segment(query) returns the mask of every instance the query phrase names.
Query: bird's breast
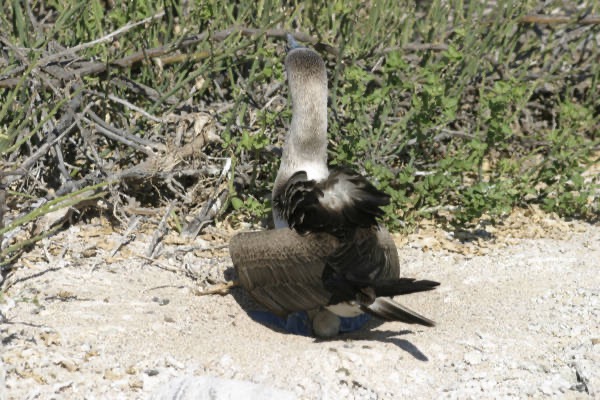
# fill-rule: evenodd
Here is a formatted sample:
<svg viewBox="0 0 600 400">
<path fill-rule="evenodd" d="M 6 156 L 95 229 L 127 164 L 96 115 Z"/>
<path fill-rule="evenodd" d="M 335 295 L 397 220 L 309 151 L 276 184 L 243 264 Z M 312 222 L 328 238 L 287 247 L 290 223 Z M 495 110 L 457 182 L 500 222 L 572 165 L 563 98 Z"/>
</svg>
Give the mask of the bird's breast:
<svg viewBox="0 0 600 400">
<path fill-rule="evenodd" d="M 305 171 L 307 175 L 307 180 L 314 180 L 319 182 L 325 179 L 329 176 L 329 171 L 326 165 L 321 164 L 323 163 L 309 162 L 311 163 L 306 163 L 296 168 L 296 171 Z"/>
</svg>

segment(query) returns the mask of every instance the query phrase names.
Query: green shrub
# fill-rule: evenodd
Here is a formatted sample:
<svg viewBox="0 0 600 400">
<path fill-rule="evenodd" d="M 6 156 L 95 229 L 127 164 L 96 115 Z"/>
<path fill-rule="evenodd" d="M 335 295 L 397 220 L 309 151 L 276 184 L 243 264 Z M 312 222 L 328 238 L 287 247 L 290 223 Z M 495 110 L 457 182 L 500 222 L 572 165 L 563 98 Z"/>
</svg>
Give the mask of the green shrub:
<svg viewBox="0 0 600 400">
<path fill-rule="evenodd" d="M 186 214 L 211 199 L 222 178 L 178 172 L 209 166 L 218 171 L 224 158 L 231 158 L 242 183 L 231 185 L 229 213 L 261 219 L 270 214 L 269 195 L 278 166 L 277 147 L 282 145 L 290 118 L 283 66 L 285 42 L 277 28 L 308 35 L 327 62 L 330 93 L 330 161 L 334 164 L 352 164 L 393 197 L 385 219 L 392 228 L 410 227 L 420 219 L 433 217 L 454 224 L 466 224 L 485 215 L 500 219 L 514 208 L 533 203 L 564 216 L 595 220 L 599 212 L 598 176 L 588 173 L 598 162 L 600 100 L 597 93 L 600 71 L 597 24 L 584 24 L 578 19 L 599 13 L 597 9 L 576 8 L 575 4 L 502 1 L 489 5 L 479 1 L 396 2 L 391 0 L 275 3 L 271 1 L 247 2 L 163 2 L 164 14 L 151 1 L 74 3 L 60 0 L 33 4 L 28 11 L 21 2 L 10 1 L 0 19 L 4 50 L 0 63 L 0 148 L 4 183 L 10 189 L 8 203 L 14 215 L 33 206 L 41 196 L 48 201 L 109 180 L 110 176 L 177 154 L 176 129 L 168 118 L 205 113 L 213 118 L 219 139 L 183 157 L 180 169 L 143 176 L 124 174 L 104 193 L 118 216 L 124 197 L 132 198 L 149 207 L 181 199 L 177 213 Z M 525 22 L 522 16 L 547 14 L 551 11 L 571 16 L 571 22 L 554 24 Z M 81 116 L 67 132 L 52 130 L 72 114 Z M 95 129 L 102 122 L 118 130 L 114 137 L 99 134 Z M 84 61 L 95 65 L 95 71 L 65 76 L 60 74 L 84 67 Z M 30 164 L 25 164 L 48 140 L 58 140 Z M 118 140 L 119 135 L 133 139 L 136 145 Z M 98 115 L 100 121 L 90 121 L 89 110 Z M 29 173 L 13 175 L 24 164 Z M 135 53 L 139 58 L 124 62 Z"/>
</svg>

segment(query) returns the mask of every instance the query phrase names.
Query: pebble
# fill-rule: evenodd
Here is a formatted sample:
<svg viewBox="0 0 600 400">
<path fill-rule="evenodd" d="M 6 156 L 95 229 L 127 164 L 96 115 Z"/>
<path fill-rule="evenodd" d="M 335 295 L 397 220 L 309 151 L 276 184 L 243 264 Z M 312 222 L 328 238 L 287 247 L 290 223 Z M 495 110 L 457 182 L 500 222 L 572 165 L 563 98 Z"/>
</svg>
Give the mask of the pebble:
<svg viewBox="0 0 600 400">
<path fill-rule="evenodd" d="M 592 396 L 600 395 L 600 364 L 594 364 L 592 360 L 582 359 L 574 362 L 573 364 L 575 368 L 578 380 L 585 388 L 586 392 Z"/>
<path fill-rule="evenodd" d="M 128 383 L 129 387 L 133 389 L 143 389 L 143 380 L 137 377 L 130 377 Z"/>
<path fill-rule="evenodd" d="M 173 367 L 177 369 L 182 369 L 186 366 L 184 364 L 176 360 L 173 356 L 169 355 L 165 356 L 165 365 L 168 367 Z"/>
<path fill-rule="evenodd" d="M 64 368 L 70 372 L 73 372 L 79 369 L 78 365 L 73 361 L 66 358 L 61 358 L 57 360 L 54 363 Z"/>
</svg>

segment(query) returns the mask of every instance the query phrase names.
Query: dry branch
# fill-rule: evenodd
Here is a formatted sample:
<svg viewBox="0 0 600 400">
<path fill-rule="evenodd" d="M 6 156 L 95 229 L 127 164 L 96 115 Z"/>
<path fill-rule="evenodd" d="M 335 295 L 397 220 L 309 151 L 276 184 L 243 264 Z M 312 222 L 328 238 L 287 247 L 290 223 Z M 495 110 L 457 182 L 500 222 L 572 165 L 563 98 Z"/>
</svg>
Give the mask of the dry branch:
<svg viewBox="0 0 600 400">
<path fill-rule="evenodd" d="M 195 295 L 199 296 L 214 295 L 218 294 L 222 296 L 226 295 L 230 293 L 231 289 L 241 286 L 240 281 L 235 280 L 222 283 L 216 284 L 207 289 L 202 291 L 198 290 L 195 291 Z"/>
<path fill-rule="evenodd" d="M 567 16 L 555 15 L 550 15 L 534 14 L 532 15 L 527 15 L 520 18 L 518 22 L 525 24 L 542 24 L 546 25 L 561 24 L 594 25 L 600 24 L 600 16 L 588 16 L 581 18 L 575 18 Z"/>
<path fill-rule="evenodd" d="M 133 233 L 141 220 L 140 216 L 132 216 L 129 221 L 127 229 L 125 233 L 121 235 L 121 238 L 110 254 L 111 257 L 114 257 L 117 252 L 125 245 L 129 243 L 135 239 L 135 234 Z"/>
<path fill-rule="evenodd" d="M 77 93 L 66 106 L 64 113 L 54 128 L 47 137 L 45 142 L 35 153 L 25 160 L 15 169 L 9 173 L 7 173 L 6 183 L 10 184 L 24 174 L 28 173 L 29 169 L 42 157 L 46 155 L 50 148 L 57 143 L 76 126 L 76 121 L 77 115 L 75 111 L 81 106 L 82 100 L 82 96 Z"/>
<path fill-rule="evenodd" d="M 229 189 L 226 188 L 217 193 L 220 183 L 230 174 L 231 164 L 231 159 L 227 159 L 211 197 L 204 205 L 198 215 L 190 222 L 186 226 L 183 231 L 183 235 L 189 238 L 195 238 L 203 228 L 218 215 L 227 204 L 227 200 L 229 196 Z"/>
<path fill-rule="evenodd" d="M 152 238 L 148 247 L 145 255 L 150 258 L 152 257 L 157 246 L 159 242 L 164 236 L 167 232 L 167 222 L 176 203 L 171 202 L 167 208 L 157 228 L 153 234 Z"/>
<path fill-rule="evenodd" d="M 69 48 L 56 53 L 45 56 L 35 63 L 39 66 L 45 66 L 62 58 L 63 65 L 69 63 L 69 69 L 59 68 L 50 73 L 56 77 L 65 81 L 80 77 L 102 73 L 107 70 L 108 65 L 104 62 L 78 61 L 76 53 L 80 51 L 111 40 L 120 35 L 134 28 L 164 16 L 164 11 L 135 23 L 128 24 L 98 39 Z M 122 68 L 130 68 L 134 65 L 145 60 L 161 57 L 174 51 L 181 50 L 207 40 L 223 41 L 233 34 L 238 34 L 248 37 L 263 35 L 267 37 L 285 40 L 288 30 L 276 29 L 258 29 L 238 26 L 234 26 L 224 30 L 213 32 L 203 32 L 196 35 L 189 36 L 174 45 L 145 49 L 111 62 L 111 64 Z M 569 16 L 532 14 L 519 18 L 518 22 L 522 24 L 530 24 L 553 25 L 557 24 L 592 25 L 600 24 L 600 16 L 586 16 L 582 18 L 574 18 Z M 410 43 L 400 47 L 390 47 L 380 52 L 384 54 L 391 51 L 400 50 L 411 52 L 424 51 L 446 51 L 449 45 L 441 43 Z M 324 43 L 320 43 L 318 39 L 303 32 L 292 32 L 293 37 L 300 42 L 309 43 L 319 49 L 335 56 L 339 55 L 339 49 L 335 47 Z M 19 78 L 7 78 L 0 81 L 0 88 L 14 88 L 18 82 Z M 19 49 L 23 51 L 37 51 L 34 49 Z M 175 56 L 178 61 L 187 57 Z M 166 64 L 174 60 L 169 59 L 162 62 Z M 8 39 L 2 38 L 4 43 L 8 45 Z M 211 56 L 207 53 L 204 58 Z M 13 73 L 19 73 L 16 69 Z"/>
<path fill-rule="evenodd" d="M 66 81 L 81 77 L 103 73 L 112 65 L 122 68 L 131 68 L 136 64 L 147 60 L 161 57 L 178 50 L 182 50 L 206 40 L 222 41 L 232 35 L 237 33 L 247 37 L 262 35 L 283 40 L 290 31 L 278 29 L 263 30 L 244 27 L 233 27 L 220 31 L 211 33 L 205 32 L 186 38 L 175 45 L 144 49 L 132 54 L 113 61 L 108 64 L 103 62 L 81 61 L 77 60 L 76 52 L 94 45 L 102 43 L 125 31 L 117 31 L 91 42 L 67 49 L 55 54 L 47 56 L 38 61 L 36 65 L 46 65 L 46 69 L 50 68 L 49 63 L 63 57 L 61 71 L 55 70 L 53 75 L 62 80 Z M 339 55 L 339 49 L 333 46 L 319 42 L 316 38 L 301 32 L 292 33 L 296 40 L 314 45 L 318 49 L 334 56 Z M 428 50 L 435 51 L 444 51 L 449 47 L 445 44 L 414 43 L 403 46 L 402 50 L 411 52 Z M 20 78 L 7 78 L 0 80 L 0 88 L 14 88 L 18 83 Z M 189 56 L 182 56 L 178 55 L 161 62 L 165 64 L 189 59 Z M 122 28 L 128 30 L 146 21 L 146 20 L 137 23 L 128 25 Z M 211 54 L 205 53 L 203 58 L 208 58 Z M 395 48 L 391 48 L 387 51 L 391 51 Z M 23 49 L 30 51 L 34 49 Z"/>
<path fill-rule="evenodd" d="M 111 40 L 116 37 L 136 27 L 147 23 L 153 20 L 164 16 L 166 12 L 163 11 L 137 22 L 127 24 L 120 28 L 98 39 L 72 47 L 48 56 L 44 57 L 37 61 L 36 65 L 41 66 L 46 65 L 65 56 L 69 56 L 73 57 L 77 52 L 94 46 Z"/>
<path fill-rule="evenodd" d="M 4 185 L 0 182 L 0 229 L 1 231 L 4 227 L 4 216 L 6 204 L 6 193 Z M 1 250 L 2 246 L 4 235 L 0 233 L 0 248 Z M 2 280 L 1 274 L 0 273 L 0 283 Z"/>
<path fill-rule="evenodd" d="M 126 88 L 128 90 L 137 95 L 141 95 L 146 97 L 155 103 L 163 97 L 154 89 L 138 82 L 133 81 L 125 77 L 118 77 L 112 79 L 112 83 L 117 86 Z M 162 101 L 169 105 L 174 105 L 178 104 L 182 101 L 174 96 L 170 96 Z"/>
</svg>

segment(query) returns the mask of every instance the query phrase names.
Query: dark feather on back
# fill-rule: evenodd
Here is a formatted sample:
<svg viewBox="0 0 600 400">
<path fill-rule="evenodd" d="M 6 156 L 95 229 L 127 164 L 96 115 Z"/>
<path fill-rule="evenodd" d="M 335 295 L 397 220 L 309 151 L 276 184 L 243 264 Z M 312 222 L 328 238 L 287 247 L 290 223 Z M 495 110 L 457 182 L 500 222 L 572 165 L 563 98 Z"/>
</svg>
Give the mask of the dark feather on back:
<svg viewBox="0 0 600 400">
<path fill-rule="evenodd" d="M 296 172 L 288 181 L 286 186 L 281 195 L 274 199 L 274 205 L 281 210 L 290 227 L 301 234 L 313 232 L 326 232 L 331 233 L 339 237 L 358 228 L 365 228 L 377 225 L 377 218 L 383 216 L 384 212 L 381 207 L 389 204 L 390 196 L 374 187 L 365 177 L 349 169 L 339 168 L 333 170 L 327 179 L 320 182 L 308 180 L 306 172 L 302 171 Z"/>
</svg>

